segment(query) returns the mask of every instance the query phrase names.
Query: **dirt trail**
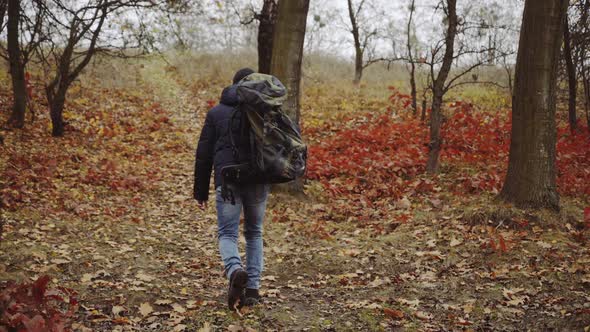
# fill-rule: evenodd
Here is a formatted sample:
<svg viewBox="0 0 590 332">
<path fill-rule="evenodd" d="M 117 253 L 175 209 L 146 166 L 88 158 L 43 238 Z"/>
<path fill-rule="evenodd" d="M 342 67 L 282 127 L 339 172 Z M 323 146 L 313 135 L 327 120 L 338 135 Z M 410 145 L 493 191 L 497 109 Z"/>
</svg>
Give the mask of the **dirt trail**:
<svg viewBox="0 0 590 332">
<path fill-rule="evenodd" d="M 544 231 L 529 225 L 508 240 L 508 251 L 494 250 L 481 245 L 488 222 L 466 217 L 466 207 L 455 206 L 445 210 L 424 209 L 411 221 L 389 231 L 379 231 L 351 222 L 327 222 L 320 218 L 330 203 L 319 197 L 304 201 L 273 194 L 265 227 L 265 249 L 266 269 L 263 280 L 263 304 L 240 314 L 227 311 L 225 304 L 226 283 L 217 251 L 214 203 L 205 213 L 199 212 L 191 198 L 194 147 L 205 110 L 205 101 L 165 73 L 160 73 L 158 84 L 150 86 L 178 130 L 162 134 L 162 142 L 182 140 L 183 149 L 164 152 L 160 171 L 166 174 L 154 189 L 141 193 L 140 209 L 134 210 L 136 222 L 101 221 L 100 217 L 58 219 L 37 213 L 31 208 L 5 214 L 8 227 L 0 251 L 0 280 L 22 280 L 49 273 L 54 284 L 76 289 L 81 306 L 73 329 L 80 331 L 170 331 L 223 330 L 238 331 L 263 330 L 292 331 L 453 330 L 497 330 L 582 329 L 590 324 L 589 263 L 587 246 L 577 243 L 563 230 Z M 107 199 L 125 203 L 129 196 L 113 196 Z M 214 96 L 218 91 L 204 91 L 202 96 Z M 484 198 L 477 204 L 487 205 L 490 199 Z"/>
</svg>

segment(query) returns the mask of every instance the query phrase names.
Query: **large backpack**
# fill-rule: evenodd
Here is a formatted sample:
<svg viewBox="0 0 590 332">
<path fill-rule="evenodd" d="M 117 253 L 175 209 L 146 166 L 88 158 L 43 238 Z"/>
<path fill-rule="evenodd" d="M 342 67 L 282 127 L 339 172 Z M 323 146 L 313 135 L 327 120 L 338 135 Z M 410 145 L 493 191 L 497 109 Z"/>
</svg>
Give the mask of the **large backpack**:
<svg viewBox="0 0 590 332">
<path fill-rule="evenodd" d="M 280 108 L 287 97 L 287 89 L 275 76 L 258 73 L 254 73 L 242 79 L 237 85 L 237 91 L 239 104 L 231 117 L 229 128 L 233 128 L 233 124 L 236 117 L 241 116 L 241 124 L 240 137 L 235 137 L 231 130 L 229 134 L 234 155 L 237 161 L 237 140 L 249 139 L 250 157 L 247 163 L 224 167 L 222 173 L 224 180 L 235 183 L 282 183 L 291 181 L 304 175 L 306 169 L 307 147 L 303 142 L 298 128 Z"/>
</svg>

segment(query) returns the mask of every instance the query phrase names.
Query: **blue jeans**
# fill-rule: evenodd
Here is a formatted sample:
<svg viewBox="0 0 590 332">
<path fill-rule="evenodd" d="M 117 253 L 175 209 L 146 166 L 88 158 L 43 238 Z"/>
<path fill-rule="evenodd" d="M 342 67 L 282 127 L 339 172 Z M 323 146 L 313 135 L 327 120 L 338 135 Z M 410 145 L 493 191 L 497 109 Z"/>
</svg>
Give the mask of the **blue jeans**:
<svg viewBox="0 0 590 332">
<path fill-rule="evenodd" d="M 228 279 L 236 269 L 243 268 L 238 249 L 240 215 L 243 207 L 245 221 L 243 230 L 246 241 L 246 271 L 248 275 L 247 288 L 260 289 L 260 278 L 263 267 L 263 222 L 270 185 L 257 184 L 255 185 L 229 186 L 235 198 L 235 206 L 229 201 L 224 201 L 221 194 L 221 187 L 216 188 L 216 203 L 218 222 L 218 231 L 219 249 Z"/>
</svg>

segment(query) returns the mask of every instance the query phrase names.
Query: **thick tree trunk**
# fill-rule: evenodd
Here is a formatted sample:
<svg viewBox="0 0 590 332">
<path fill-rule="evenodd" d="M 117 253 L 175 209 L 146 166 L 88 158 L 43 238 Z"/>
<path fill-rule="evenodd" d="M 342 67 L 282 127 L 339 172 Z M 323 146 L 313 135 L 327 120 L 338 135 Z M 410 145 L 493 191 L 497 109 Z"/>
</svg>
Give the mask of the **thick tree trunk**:
<svg viewBox="0 0 590 332">
<path fill-rule="evenodd" d="M 10 71 L 12 79 L 13 97 L 13 106 L 11 116 L 9 120 L 9 124 L 17 128 L 22 128 L 24 125 L 26 106 L 26 96 L 25 73 L 19 42 L 20 0 L 8 0 L 8 15 L 7 38 L 10 67 Z"/>
<path fill-rule="evenodd" d="M 263 7 L 259 16 L 258 47 L 258 72 L 268 74 L 271 72 L 271 67 L 274 31 L 278 12 L 277 0 L 264 0 Z"/>
<path fill-rule="evenodd" d="M 299 126 L 300 118 L 300 94 L 301 68 L 303 57 L 303 50 L 309 4 L 309 0 L 280 0 L 278 7 L 278 15 L 275 27 L 271 66 L 271 73 L 277 77 L 283 82 L 288 90 L 288 95 L 283 108 L 292 120 Z M 288 191 L 293 192 L 303 193 L 303 181 L 299 179 L 288 184 Z"/>
<path fill-rule="evenodd" d="M 526 0 L 520 37 L 515 76 L 515 87 L 512 110 L 512 130 L 508 170 L 500 198 L 522 207 L 559 209 L 559 197 L 556 187 L 556 129 L 555 116 L 557 69 L 568 2 L 567 0 Z"/>
<path fill-rule="evenodd" d="M 428 160 L 426 166 L 426 171 L 432 174 L 438 171 L 439 162 L 438 162 L 441 149 L 442 141 L 440 134 L 440 128 L 442 124 L 442 111 L 443 97 L 445 93 L 445 83 L 451 69 L 454 55 L 454 45 L 457 29 L 458 19 L 456 9 L 456 0 L 447 0 L 447 18 L 448 24 L 445 39 L 445 53 L 443 57 L 443 62 L 436 78 L 433 84 L 433 98 L 430 121 L 430 138 Z"/>
<path fill-rule="evenodd" d="M 573 57 L 572 56 L 572 44 L 569 28 L 569 24 L 568 19 L 566 14 L 565 21 L 563 50 L 564 48 L 564 57 L 568 79 L 569 100 L 568 105 L 568 117 L 571 133 L 575 132 L 576 128 L 577 120 L 576 108 L 577 88 L 576 66 L 575 66 Z"/>
<path fill-rule="evenodd" d="M 278 16 L 275 28 L 271 67 L 271 73 L 276 76 L 284 83 L 288 90 L 288 97 L 284 105 L 284 109 L 295 123 L 299 124 L 300 112 L 299 106 L 300 94 L 301 67 L 303 56 L 303 49 L 306 27 L 307 14 L 309 6 L 309 0 L 281 0 L 278 7 Z"/>
</svg>

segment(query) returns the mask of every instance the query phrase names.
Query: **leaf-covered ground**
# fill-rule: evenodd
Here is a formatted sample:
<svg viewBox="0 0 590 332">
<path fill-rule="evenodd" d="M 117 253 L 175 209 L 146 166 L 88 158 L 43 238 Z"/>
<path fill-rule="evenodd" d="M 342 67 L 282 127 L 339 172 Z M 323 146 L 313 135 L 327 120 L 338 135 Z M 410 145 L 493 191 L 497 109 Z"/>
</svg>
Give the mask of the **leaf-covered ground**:
<svg viewBox="0 0 590 332">
<path fill-rule="evenodd" d="M 223 81 L 185 80 L 172 69 L 150 63 L 137 67 L 135 84 L 106 87 L 103 81 L 86 80 L 72 90 L 67 108 L 68 127 L 65 138 L 51 139 L 41 95 L 37 101 L 38 119 L 23 131 L 2 131 L 5 140 L 0 157 L 0 197 L 3 203 L 4 232 L 0 248 L 0 292 L 9 289 L 9 281 L 29 282 L 47 274 L 50 278 L 49 287 L 68 294 L 62 300 L 75 305 L 71 327 L 77 331 L 313 330 L 340 331 L 377 330 L 539 330 L 543 329 L 582 330 L 590 325 L 590 268 L 588 219 L 584 220 L 583 208 L 590 205 L 588 191 L 590 141 L 586 133 L 573 138 L 560 131 L 560 187 L 563 207 L 561 213 L 522 211 L 494 201 L 494 193 L 501 186 L 503 164 L 507 154 L 507 114 L 494 115 L 457 103 L 449 107 L 447 149 L 443 154 L 443 173 L 434 179 L 423 175 L 425 126 L 402 115 L 403 102 L 372 100 L 313 85 L 305 89 L 303 119 L 311 153 L 307 198 L 296 199 L 278 193 L 271 196 L 265 230 L 266 267 L 261 306 L 235 314 L 225 308 L 226 283 L 217 251 L 214 205 L 202 214 L 191 199 L 194 149 L 205 112 L 223 86 Z M 1 120 L 5 120 L 10 101 L 5 77 L 1 78 Z"/>
</svg>

